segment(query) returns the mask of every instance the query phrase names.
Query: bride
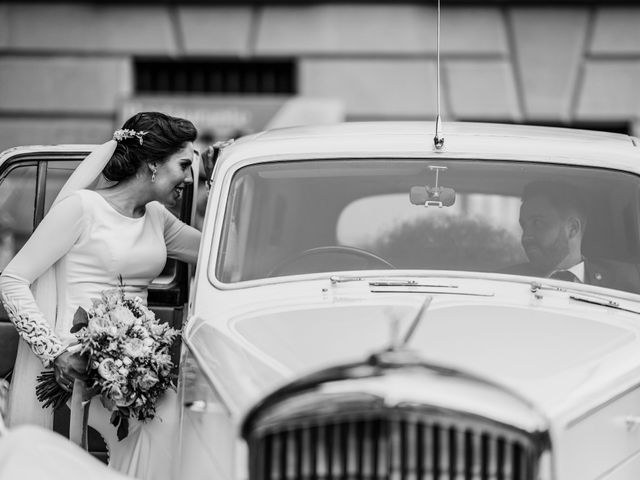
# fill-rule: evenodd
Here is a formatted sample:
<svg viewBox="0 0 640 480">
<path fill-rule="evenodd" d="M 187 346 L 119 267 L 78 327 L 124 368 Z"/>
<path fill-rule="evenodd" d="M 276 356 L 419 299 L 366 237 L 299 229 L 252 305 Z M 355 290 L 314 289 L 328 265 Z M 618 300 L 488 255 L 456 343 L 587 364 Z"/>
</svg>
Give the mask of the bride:
<svg viewBox="0 0 640 480">
<path fill-rule="evenodd" d="M 21 338 L 10 391 L 7 417 L 9 426 L 30 423 L 52 428 L 52 410 L 40 408 L 35 395 L 36 377 L 44 367 L 53 367 L 56 380 L 64 389 L 71 389 L 76 379 L 83 380 L 86 369 L 86 359 L 67 349 L 74 339 L 70 331 L 74 313 L 79 306 L 90 308 L 92 298 L 100 298 L 100 292 L 119 286 L 121 275 L 127 295 L 140 297 L 146 302 L 148 285 L 162 272 L 167 257 L 195 263 L 200 239 L 199 231 L 181 222 L 164 207 L 176 205 L 186 185 L 193 182 L 191 168 L 197 131 L 191 122 L 156 112 L 143 112 L 132 116 L 114 135 L 114 139 L 100 146 L 82 162 L 63 187 L 50 210 L 28 241 L 4 270 L 0 278 L 0 297 Z M 117 440 L 115 428 L 109 422 L 110 414 L 94 396 L 91 402 L 88 421 L 105 439 L 109 452 L 109 465 L 121 472 L 143 479 L 170 479 L 173 435 L 178 405 L 175 393 L 169 390 L 158 404 L 156 418 L 147 424 L 130 419 L 129 435 L 122 441 Z M 92 189 L 101 173 L 114 184 L 108 188 Z"/>
</svg>

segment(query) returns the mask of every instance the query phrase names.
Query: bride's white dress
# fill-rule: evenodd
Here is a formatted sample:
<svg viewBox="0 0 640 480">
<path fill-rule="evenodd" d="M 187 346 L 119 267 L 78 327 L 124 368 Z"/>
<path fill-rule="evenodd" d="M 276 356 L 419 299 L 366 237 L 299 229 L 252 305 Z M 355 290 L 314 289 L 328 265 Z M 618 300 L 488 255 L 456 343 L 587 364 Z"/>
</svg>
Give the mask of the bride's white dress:
<svg viewBox="0 0 640 480">
<path fill-rule="evenodd" d="M 139 296 L 146 302 L 148 285 L 162 272 L 167 257 L 195 262 L 199 240 L 199 232 L 181 222 L 158 202 L 147 203 L 145 215 L 136 219 L 118 213 L 99 192 L 83 189 L 72 193 L 54 206 L 24 247 L 5 269 L 0 279 L 3 303 L 22 338 L 44 365 L 49 365 L 53 359 L 74 337 L 69 332 L 77 306 L 90 307 L 92 298 L 99 298 L 101 291 L 119 286 L 121 275 L 127 296 Z M 110 414 L 95 397 L 92 401 L 88 423 L 102 434 L 107 442 L 110 454 L 109 465 L 120 471 L 142 479 L 171 479 L 171 459 L 175 450 L 175 438 L 178 409 L 175 392 L 169 391 L 159 403 L 156 419 L 144 424 L 131 419 L 129 435 L 122 441 L 117 441 L 116 430 L 109 422 Z M 54 264 L 57 288 L 55 324 L 44 316 L 29 289 L 31 284 Z M 34 391 L 29 398 L 16 398 L 16 391 L 10 396 L 9 421 L 14 424 L 31 421 L 19 413 L 22 402 L 37 402 Z M 20 375 L 20 355 L 14 374 Z"/>
</svg>

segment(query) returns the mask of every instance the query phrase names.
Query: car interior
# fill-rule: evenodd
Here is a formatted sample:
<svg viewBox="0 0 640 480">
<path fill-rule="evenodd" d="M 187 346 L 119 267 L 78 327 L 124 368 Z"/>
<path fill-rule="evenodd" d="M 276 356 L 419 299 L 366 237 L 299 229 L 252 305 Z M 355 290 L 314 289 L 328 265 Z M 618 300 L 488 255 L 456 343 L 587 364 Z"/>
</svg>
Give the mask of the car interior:
<svg viewBox="0 0 640 480">
<path fill-rule="evenodd" d="M 518 221 L 522 190 L 530 182 L 544 179 L 564 182 L 580 188 L 589 218 L 583 246 L 585 255 L 635 263 L 639 260 L 638 179 L 635 175 L 611 170 L 562 165 L 490 160 L 378 159 L 347 159 L 341 160 L 280 162 L 243 167 L 235 173 L 226 206 L 222 239 L 217 261 L 217 277 L 227 283 L 284 275 L 368 269 L 419 269 L 499 272 L 510 265 L 527 261 L 520 243 L 521 230 Z"/>
</svg>

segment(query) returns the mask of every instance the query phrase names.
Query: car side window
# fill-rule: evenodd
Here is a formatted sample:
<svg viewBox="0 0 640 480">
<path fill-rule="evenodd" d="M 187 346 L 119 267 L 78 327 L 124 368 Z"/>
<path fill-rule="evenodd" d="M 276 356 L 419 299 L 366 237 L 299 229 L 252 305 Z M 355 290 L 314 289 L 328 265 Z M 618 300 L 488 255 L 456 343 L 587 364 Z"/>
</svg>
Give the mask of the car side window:
<svg viewBox="0 0 640 480">
<path fill-rule="evenodd" d="M 47 170 L 45 186 L 44 209 L 44 215 L 48 212 L 52 204 L 62 187 L 76 167 L 80 164 L 80 160 L 47 161 Z"/>
<path fill-rule="evenodd" d="M 19 164 L 8 169 L 0 178 L 0 270 L 1 272 L 27 240 L 34 229 L 34 224 L 36 192 L 37 165 L 33 164 L 23 165 Z"/>
</svg>

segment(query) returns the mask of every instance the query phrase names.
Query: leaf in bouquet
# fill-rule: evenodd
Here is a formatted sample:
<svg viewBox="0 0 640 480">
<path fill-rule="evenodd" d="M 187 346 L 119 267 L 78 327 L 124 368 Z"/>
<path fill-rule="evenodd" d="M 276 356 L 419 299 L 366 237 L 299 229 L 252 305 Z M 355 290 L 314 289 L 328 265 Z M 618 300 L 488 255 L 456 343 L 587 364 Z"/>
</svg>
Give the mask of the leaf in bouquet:
<svg viewBox="0 0 640 480">
<path fill-rule="evenodd" d="M 121 418 L 119 411 L 118 412 L 117 410 L 113 412 L 110 418 L 110 422 L 113 426 L 117 427 L 119 425 Z"/>
<path fill-rule="evenodd" d="M 120 421 L 119 425 L 117 429 L 117 436 L 119 441 L 121 441 L 128 436 L 129 430 L 129 422 L 128 418 L 123 416 Z"/>
<path fill-rule="evenodd" d="M 102 404 L 105 408 L 105 409 L 109 411 L 113 411 L 116 407 L 115 401 L 112 400 L 112 399 L 105 395 L 101 395 L 100 399 Z"/>
<path fill-rule="evenodd" d="M 79 306 L 74 315 L 73 320 L 73 325 L 69 332 L 75 333 L 88 325 L 88 315 L 85 309 Z"/>
<path fill-rule="evenodd" d="M 99 395 L 101 390 L 100 385 L 96 382 L 89 388 L 87 388 L 87 395 L 89 395 L 92 397 Z"/>
</svg>

